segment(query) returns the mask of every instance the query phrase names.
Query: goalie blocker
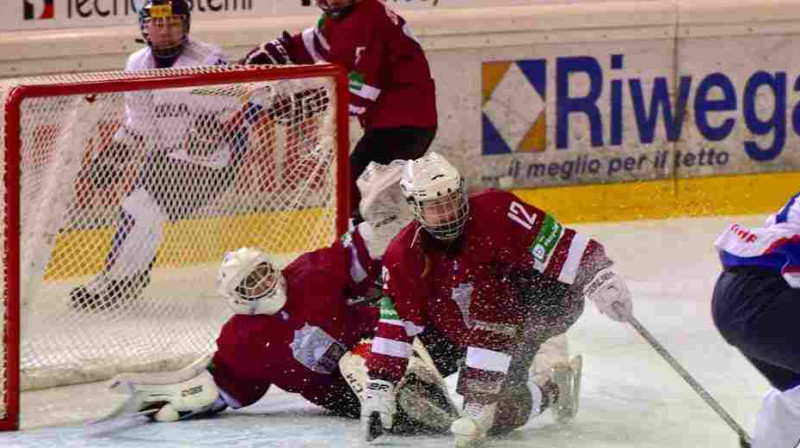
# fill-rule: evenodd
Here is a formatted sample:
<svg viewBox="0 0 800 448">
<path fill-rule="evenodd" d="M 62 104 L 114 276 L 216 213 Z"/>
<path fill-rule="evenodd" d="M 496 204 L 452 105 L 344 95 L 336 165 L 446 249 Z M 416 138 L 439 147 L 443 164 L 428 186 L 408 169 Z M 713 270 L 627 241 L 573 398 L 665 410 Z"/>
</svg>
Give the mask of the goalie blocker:
<svg viewBox="0 0 800 448">
<path fill-rule="evenodd" d="M 459 413 L 449 394 L 446 384 L 422 345 L 418 343 L 413 345 L 411 358 L 405 375 L 395 387 L 386 381 L 383 390 L 375 391 L 375 381 L 369 381 L 366 360 L 371 350 L 372 340 L 363 340 L 349 352 L 344 355 L 339 362 L 340 371 L 353 391 L 358 397 L 362 406 L 362 413 L 366 411 L 363 407 L 366 395 L 380 393 L 388 400 L 392 402 L 391 407 L 396 411 L 392 416 L 385 416 L 393 421 L 382 423 L 368 418 L 370 441 L 381 435 L 384 427 L 391 427 L 391 432 L 404 434 L 426 432 L 430 433 L 447 432 L 453 422 L 459 417 Z"/>
</svg>

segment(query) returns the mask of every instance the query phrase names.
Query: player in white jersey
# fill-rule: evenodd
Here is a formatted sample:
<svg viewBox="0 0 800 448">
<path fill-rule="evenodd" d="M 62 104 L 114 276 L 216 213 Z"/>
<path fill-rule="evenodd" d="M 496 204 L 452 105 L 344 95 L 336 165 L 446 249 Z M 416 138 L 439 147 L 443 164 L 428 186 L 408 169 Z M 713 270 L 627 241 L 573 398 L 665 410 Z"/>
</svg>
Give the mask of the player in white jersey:
<svg viewBox="0 0 800 448">
<path fill-rule="evenodd" d="M 163 221 L 182 219 L 220 194 L 231 184 L 237 168 L 247 150 L 248 126 L 257 116 L 255 105 L 252 113 L 234 97 L 200 95 L 188 88 L 126 93 L 126 119 L 100 161 L 96 161 L 90 173 L 93 183 L 112 182 L 119 177 L 121 164 L 141 151 L 146 151 L 146 158 L 131 189 L 122 202 L 117 229 L 103 269 L 92 281 L 73 290 L 70 295 L 72 307 L 84 309 L 105 309 L 131 297 L 137 297 L 149 282 L 151 268 L 162 237 Z M 189 5 L 186 0 L 146 0 L 139 10 L 139 23 L 146 46 L 129 56 L 125 71 L 162 68 L 175 68 L 226 64 L 221 50 L 213 45 L 189 38 L 191 18 Z"/>
<path fill-rule="evenodd" d="M 800 334 L 797 330 L 797 320 L 800 314 L 800 198 L 800 193 L 793 196 L 779 212 L 769 217 L 763 228 L 750 228 L 737 224 L 730 225 L 715 242 L 724 269 L 718 279 L 713 293 L 712 310 L 715 324 L 726 341 L 737 348 L 767 379 L 772 387 L 766 396 L 757 417 L 752 444 L 752 448 L 794 448 L 800 441 Z"/>
</svg>

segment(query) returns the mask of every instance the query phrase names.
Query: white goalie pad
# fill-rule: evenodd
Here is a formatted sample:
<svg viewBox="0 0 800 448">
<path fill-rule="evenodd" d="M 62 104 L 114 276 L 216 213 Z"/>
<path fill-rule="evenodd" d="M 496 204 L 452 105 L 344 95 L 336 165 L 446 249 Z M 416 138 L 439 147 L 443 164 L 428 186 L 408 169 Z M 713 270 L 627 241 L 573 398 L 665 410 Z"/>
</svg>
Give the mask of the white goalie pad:
<svg viewBox="0 0 800 448">
<path fill-rule="evenodd" d="M 210 355 L 200 359 L 191 365 L 178 371 L 158 373 L 132 374 L 121 374 L 112 379 L 109 384 L 109 390 L 131 396 L 114 414 L 136 413 L 148 409 L 157 408 L 152 417 L 158 421 L 174 421 L 203 413 L 213 408 L 220 398 L 220 392 L 207 368 L 210 360 Z"/>
<path fill-rule="evenodd" d="M 134 385 L 167 385 L 180 383 L 196 377 L 206 370 L 213 356 L 209 354 L 201 358 L 184 368 L 176 371 L 147 373 L 126 373 L 115 376 L 109 383 L 109 389 L 117 393 L 132 394 Z"/>
<path fill-rule="evenodd" d="M 395 160 L 387 165 L 371 162 L 356 182 L 362 196 L 359 208 L 361 215 L 366 221 L 359 226 L 360 232 L 366 243 L 371 257 L 375 259 L 381 258 L 386 248 L 393 237 L 413 219 L 413 213 L 402 194 L 399 183 L 406 160 Z"/>
</svg>

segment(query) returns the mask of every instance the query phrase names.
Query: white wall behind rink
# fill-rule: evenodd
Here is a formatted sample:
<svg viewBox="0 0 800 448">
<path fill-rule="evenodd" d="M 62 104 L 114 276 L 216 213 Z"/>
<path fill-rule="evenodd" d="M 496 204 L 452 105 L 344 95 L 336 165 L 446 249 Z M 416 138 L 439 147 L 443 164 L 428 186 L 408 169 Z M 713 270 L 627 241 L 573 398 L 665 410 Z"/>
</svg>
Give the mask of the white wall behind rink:
<svg viewBox="0 0 800 448">
<path fill-rule="evenodd" d="M 594 42 L 648 38 L 673 38 L 741 34 L 770 34 L 795 32 L 800 29 L 800 0 L 781 0 L 766 2 L 754 0 L 652 0 L 629 1 L 588 0 L 525 0 L 531 5 L 510 7 L 522 0 L 504 0 L 503 6 L 493 6 L 448 8 L 447 0 L 440 0 L 439 8 L 396 6 L 408 20 L 417 36 L 435 60 L 437 51 L 452 50 L 467 52 L 475 48 L 566 42 Z M 0 76 L 5 77 L 94 70 L 113 70 L 122 67 L 126 56 L 142 45 L 133 41 L 140 36 L 136 16 L 132 16 L 129 25 L 120 26 L 0 32 Z M 270 40 L 284 30 L 296 32 L 314 24 L 314 15 L 299 15 L 250 17 L 244 16 L 193 21 L 193 35 L 200 39 L 216 43 L 237 57 L 264 40 Z"/>
<path fill-rule="evenodd" d="M 470 49 L 549 42 L 615 40 L 621 38 L 635 39 L 649 35 L 673 37 L 680 7 L 669 1 L 655 1 L 613 2 L 608 1 L 451 9 L 443 8 L 406 9 L 401 11 L 410 23 L 415 33 L 435 60 L 439 51 L 452 50 L 468 53 Z M 0 32 L 0 76 L 4 77 L 80 71 L 121 69 L 128 53 L 140 47 L 134 40 L 140 36 L 136 19 L 132 18 L 126 26 Z M 256 44 L 273 38 L 285 29 L 293 33 L 313 25 L 316 20 L 308 15 L 237 17 L 209 21 L 196 19 L 193 23 L 193 36 L 219 44 L 232 56 L 239 57 Z M 794 11 L 775 6 L 782 11 L 773 18 L 784 21 L 793 17 L 800 18 L 800 1 L 782 2 L 794 6 Z M 770 19 L 766 11 L 750 8 L 747 14 L 742 14 L 738 22 L 757 22 L 759 13 Z M 437 74 L 445 83 L 447 74 Z M 725 4 L 720 4 L 717 10 L 725 10 Z M 738 8 L 748 8 L 740 2 Z M 653 25 L 663 28 L 654 31 Z M 733 12 L 735 23 L 737 15 Z"/>
<path fill-rule="evenodd" d="M 791 71 L 790 87 L 799 69 L 793 67 L 800 44 L 800 0 L 757 1 L 753 0 L 651 0 L 647 1 L 580 1 L 511 6 L 460 8 L 399 8 L 427 51 L 437 83 L 440 128 L 434 145 L 463 169 L 474 186 L 486 177 L 500 176 L 509 171 L 510 157 L 482 154 L 481 116 L 482 112 L 482 64 L 494 61 L 513 61 L 543 58 L 553 62 L 556 58 L 589 55 L 602 63 L 606 80 L 640 78 L 646 89 L 651 89 L 653 76 L 673 78 L 687 70 L 696 77 L 718 71 L 728 74 L 739 91 L 750 71 Z M 134 19 L 129 26 L 0 33 L 0 77 L 121 69 L 128 54 L 142 46 L 134 41 L 140 34 Z M 523 164 L 535 155 L 540 160 L 559 163 L 588 149 L 608 158 L 629 152 L 674 149 L 674 142 L 666 141 L 661 125 L 656 127 L 655 142 L 646 144 L 637 139 L 630 103 L 623 103 L 622 146 L 609 144 L 610 131 L 604 130 L 604 148 L 589 147 L 588 126 L 579 113 L 570 116 L 569 152 L 555 147 L 555 82 L 548 81 L 547 149 L 542 153 L 518 155 Z M 315 24 L 312 15 L 295 15 L 193 21 L 193 34 L 196 38 L 220 44 L 234 61 L 263 40 L 271 40 L 285 29 L 293 33 Z M 516 179 L 515 187 L 632 180 L 607 175 L 601 178 L 569 179 Z M 731 153 L 732 167 L 740 168 L 741 140 L 753 137 L 739 128 L 720 144 Z M 608 68 L 609 54 L 624 53 L 625 70 L 615 72 Z M 597 103 L 608 127 L 608 93 L 611 89 L 607 86 Z M 578 73 L 570 94 L 579 96 L 586 83 Z M 800 153 L 786 150 L 781 157 L 800 165 Z M 651 169 L 640 178 L 670 177 L 669 173 Z M 694 142 L 691 128 L 679 142 Z"/>
</svg>

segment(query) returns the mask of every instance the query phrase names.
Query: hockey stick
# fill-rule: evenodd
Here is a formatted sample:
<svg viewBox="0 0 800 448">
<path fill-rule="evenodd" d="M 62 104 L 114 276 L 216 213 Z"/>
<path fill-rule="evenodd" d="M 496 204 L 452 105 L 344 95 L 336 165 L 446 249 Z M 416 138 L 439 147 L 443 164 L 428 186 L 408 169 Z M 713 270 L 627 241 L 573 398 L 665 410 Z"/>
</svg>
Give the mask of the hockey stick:
<svg viewBox="0 0 800 448">
<path fill-rule="evenodd" d="M 142 403 L 140 395 L 134 395 L 127 399 L 116 408 L 108 414 L 97 419 L 89 421 L 87 425 L 96 425 L 114 420 L 119 420 L 137 417 L 140 416 L 147 416 L 155 414 L 160 409 L 157 408 L 140 411 L 140 408 Z"/>
<path fill-rule="evenodd" d="M 632 325 L 636 330 L 655 350 L 692 388 L 728 425 L 733 431 L 737 433 L 740 439 L 740 443 L 743 448 L 749 447 L 751 443 L 751 439 L 749 435 L 721 406 L 664 347 L 652 335 L 632 314 L 627 316 L 626 321 Z M 617 313 L 622 316 L 626 315 L 625 311 L 620 303 L 616 302 L 611 305 Z"/>
</svg>

